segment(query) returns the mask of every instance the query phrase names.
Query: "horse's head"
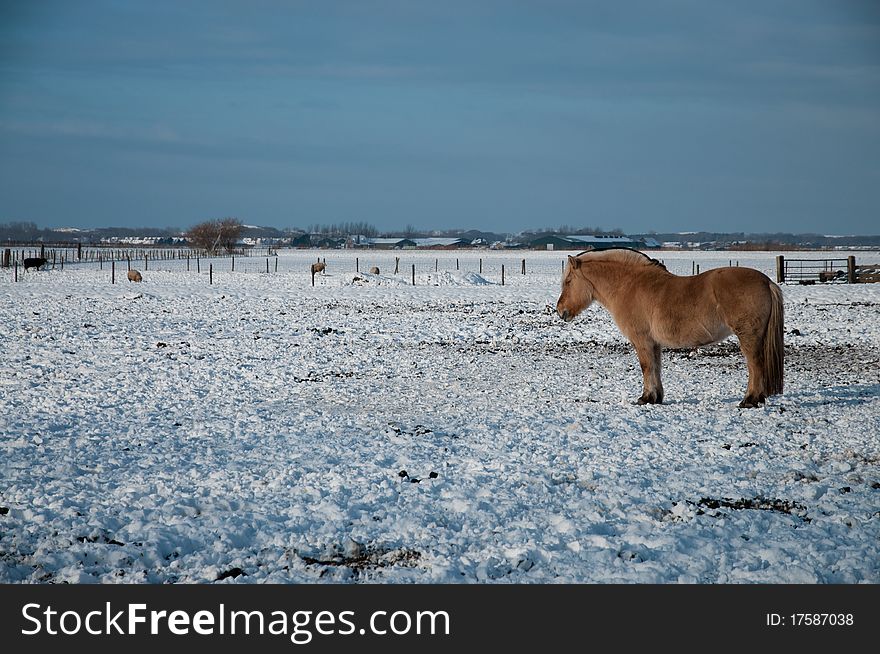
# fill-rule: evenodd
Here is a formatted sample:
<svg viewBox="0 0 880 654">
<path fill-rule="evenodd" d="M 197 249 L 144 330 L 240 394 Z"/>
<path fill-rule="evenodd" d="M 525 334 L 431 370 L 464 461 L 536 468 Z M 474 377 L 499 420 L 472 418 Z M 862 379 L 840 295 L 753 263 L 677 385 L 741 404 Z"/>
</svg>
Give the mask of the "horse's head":
<svg viewBox="0 0 880 654">
<path fill-rule="evenodd" d="M 569 256 L 563 275 L 561 293 L 557 302 L 556 309 L 558 315 L 567 322 L 572 320 L 592 303 L 594 298 L 593 287 L 585 275 L 584 264 L 578 257 Z"/>
</svg>

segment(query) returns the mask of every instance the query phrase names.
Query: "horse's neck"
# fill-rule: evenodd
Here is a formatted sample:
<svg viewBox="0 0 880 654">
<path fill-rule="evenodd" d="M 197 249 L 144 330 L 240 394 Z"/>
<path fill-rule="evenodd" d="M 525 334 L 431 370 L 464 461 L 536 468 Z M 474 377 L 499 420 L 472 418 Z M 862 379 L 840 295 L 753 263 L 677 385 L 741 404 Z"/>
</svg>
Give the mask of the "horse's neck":
<svg viewBox="0 0 880 654">
<path fill-rule="evenodd" d="M 630 264 L 608 261 L 610 262 L 596 262 L 593 274 L 589 276 L 590 281 L 594 288 L 594 298 L 597 302 L 611 311 L 621 302 L 626 301 L 631 294 L 632 286 L 636 279 L 649 271 L 640 267 L 634 267 Z"/>
</svg>

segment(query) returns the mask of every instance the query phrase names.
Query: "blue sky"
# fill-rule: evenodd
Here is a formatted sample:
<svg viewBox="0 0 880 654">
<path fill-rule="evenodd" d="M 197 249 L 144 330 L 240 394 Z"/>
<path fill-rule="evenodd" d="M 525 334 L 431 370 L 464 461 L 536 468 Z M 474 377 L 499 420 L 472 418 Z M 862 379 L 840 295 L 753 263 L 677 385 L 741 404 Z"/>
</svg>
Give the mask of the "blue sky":
<svg viewBox="0 0 880 654">
<path fill-rule="evenodd" d="M 0 6 L 0 222 L 31 220 L 42 226 L 188 226 L 208 218 L 235 216 L 247 223 L 282 227 L 364 220 L 385 231 L 411 225 L 430 229 L 475 228 L 504 232 L 568 224 L 620 228 L 627 232 L 695 230 L 880 234 L 880 3 L 837 0 L 538 2 L 383 1 L 379 2 L 1 1 Z"/>
</svg>

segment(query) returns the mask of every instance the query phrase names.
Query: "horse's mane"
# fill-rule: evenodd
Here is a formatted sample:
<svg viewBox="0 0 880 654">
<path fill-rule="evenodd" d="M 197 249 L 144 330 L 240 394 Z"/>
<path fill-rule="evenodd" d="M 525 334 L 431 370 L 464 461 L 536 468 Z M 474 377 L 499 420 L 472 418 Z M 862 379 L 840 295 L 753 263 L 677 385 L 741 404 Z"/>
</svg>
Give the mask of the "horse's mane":
<svg viewBox="0 0 880 654">
<path fill-rule="evenodd" d="M 581 258 L 585 261 L 614 261 L 624 263 L 658 266 L 666 271 L 665 265 L 641 252 L 630 248 L 620 247 L 613 248 L 587 250 L 580 253 L 575 257 Z"/>
</svg>

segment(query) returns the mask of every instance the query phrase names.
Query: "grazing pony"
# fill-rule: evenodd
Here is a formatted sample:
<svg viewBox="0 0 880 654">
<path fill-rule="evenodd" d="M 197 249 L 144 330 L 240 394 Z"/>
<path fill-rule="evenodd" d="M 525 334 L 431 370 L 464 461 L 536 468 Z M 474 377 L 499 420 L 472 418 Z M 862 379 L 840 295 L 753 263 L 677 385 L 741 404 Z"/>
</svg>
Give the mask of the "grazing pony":
<svg viewBox="0 0 880 654">
<path fill-rule="evenodd" d="M 41 268 L 47 263 L 47 259 L 40 257 L 32 257 L 23 259 L 24 270 L 26 271 L 30 268 L 35 268 L 39 270 Z"/>
<path fill-rule="evenodd" d="M 311 274 L 314 275 L 319 272 L 324 272 L 327 264 L 320 262 L 311 265 Z"/>
<path fill-rule="evenodd" d="M 137 270 L 133 269 L 128 271 L 127 277 L 130 282 L 142 282 L 142 274 Z"/>
<path fill-rule="evenodd" d="M 735 333 L 746 360 L 749 374 L 748 387 L 740 408 L 756 407 L 768 397 L 783 392 L 783 307 L 781 289 L 761 272 L 749 268 L 727 267 L 710 270 L 696 276 L 678 276 L 671 273 L 659 262 L 635 250 L 616 248 L 590 251 L 568 257 L 556 310 L 563 320 L 570 321 L 595 301 L 607 309 L 618 327 L 635 348 L 643 375 L 644 390 L 637 403 L 662 403 L 661 347 L 692 348 L 717 342 Z"/>
</svg>

